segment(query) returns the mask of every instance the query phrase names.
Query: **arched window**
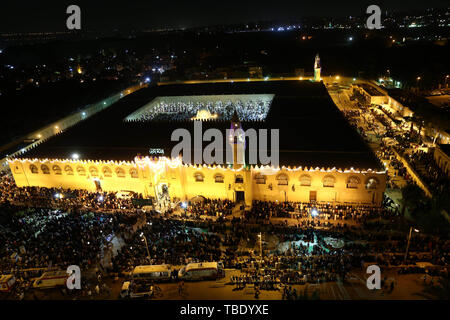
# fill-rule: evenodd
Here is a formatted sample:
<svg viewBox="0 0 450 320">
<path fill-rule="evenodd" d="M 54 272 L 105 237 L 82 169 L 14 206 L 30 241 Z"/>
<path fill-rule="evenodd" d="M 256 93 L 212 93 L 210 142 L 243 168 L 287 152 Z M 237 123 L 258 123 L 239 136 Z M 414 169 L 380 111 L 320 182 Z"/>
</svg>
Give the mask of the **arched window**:
<svg viewBox="0 0 450 320">
<path fill-rule="evenodd" d="M 31 173 L 36 174 L 38 174 L 38 170 L 37 166 L 36 166 L 33 164 L 31 164 L 29 168 L 30 168 Z"/>
<path fill-rule="evenodd" d="M 235 179 L 235 183 L 243 183 L 244 181 L 244 180 L 242 175 L 236 175 Z"/>
<path fill-rule="evenodd" d="M 379 183 L 378 179 L 374 177 L 371 177 L 367 179 L 366 184 L 366 189 L 377 189 L 379 184 Z"/>
<path fill-rule="evenodd" d="M 360 179 L 358 177 L 354 176 L 350 176 L 347 180 L 347 188 L 357 189 L 359 184 L 360 184 Z"/>
<path fill-rule="evenodd" d="M 262 173 L 259 173 L 255 175 L 255 178 L 256 184 L 266 184 L 266 176 L 261 174 Z"/>
<path fill-rule="evenodd" d="M 71 166 L 67 165 L 66 165 L 64 169 L 65 173 L 68 175 L 73 175 L 73 170 Z"/>
<path fill-rule="evenodd" d="M 311 178 L 310 176 L 305 174 L 305 175 L 300 176 L 299 181 L 300 179 L 300 185 L 303 186 L 311 186 Z"/>
<path fill-rule="evenodd" d="M 52 169 L 55 175 L 61 175 L 62 173 L 61 168 L 57 165 L 53 165 Z"/>
<path fill-rule="evenodd" d="M 224 183 L 224 176 L 221 174 L 217 174 L 214 176 L 215 182 L 216 183 Z"/>
<path fill-rule="evenodd" d="M 194 178 L 196 182 L 203 182 L 204 180 L 204 176 L 201 172 L 197 172 L 194 174 Z"/>
<path fill-rule="evenodd" d="M 336 180 L 333 176 L 329 175 L 323 178 L 323 187 L 334 187 L 334 185 L 336 181 Z"/>
<path fill-rule="evenodd" d="M 85 171 L 84 167 L 78 166 L 77 168 L 77 172 L 80 176 L 84 176 L 86 175 L 86 171 Z"/>
<path fill-rule="evenodd" d="M 41 169 L 44 175 L 45 174 L 50 174 L 50 170 L 48 166 L 44 164 L 42 166 L 41 164 Z"/>
<path fill-rule="evenodd" d="M 118 168 L 117 167 L 115 171 L 117 176 L 118 177 L 123 178 L 125 177 L 125 173 L 124 169 L 123 169 L 119 167 Z"/>
<path fill-rule="evenodd" d="M 112 172 L 110 168 L 108 167 L 103 167 L 102 170 L 103 175 L 106 177 L 110 177 L 112 176 Z"/>
<path fill-rule="evenodd" d="M 279 174 L 276 178 L 278 185 L 288 185 L 288 176 L 285 174 Z"/>
<path fill-rule="evenodd" d="M 131 177 L 134 178 L 138 178 L 138 172 L 136 168 L 131 168 L 129 171 Z"/>
<path fill-rule="evenodd" d="M 89 169 L 90 175 L 95 177 L 98 176 L 98 172 L 97 168 L 93 167 L 90 167 Z"/>
</svg>

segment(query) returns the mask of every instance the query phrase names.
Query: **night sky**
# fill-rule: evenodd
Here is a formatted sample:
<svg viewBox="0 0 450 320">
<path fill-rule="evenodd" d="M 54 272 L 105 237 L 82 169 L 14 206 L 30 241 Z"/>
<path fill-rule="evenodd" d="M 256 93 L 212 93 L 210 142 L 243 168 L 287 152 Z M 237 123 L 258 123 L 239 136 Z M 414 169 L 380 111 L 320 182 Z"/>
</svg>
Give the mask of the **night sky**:
<svg viewBox="0 0 450 320">
<path fill-rule="evenodd" d="M 282 0 L 230 0 L 222 1 L 212 0 L 208 1 L 202 0 L 146 0 L 130 0 L 118 2 L 99 0 L 81 1 L 71 0 L 50 1 L 46 0 L 30 1 L 10 0 L 1 2 L 0 11 L 0 32 L 66 31 L 65 25 L 67 16 L 65 12 L 68 5 L 73 4 L 80 5 L 82 12 L 82 29 L 94 31 L 127 30 L 134 29 L 139 30 L 164 27 L 183 27 L 187 28 L 197 26 L 238 23 L 261 20 L 282 20 L 306 17 L 338 17 L 354 15 L 364 15 L 368 4 L 378 4 L 384 12 L 393 10 L 404 11 L 434 7 L 448 7 L 448 1 L 444 0 L 411 1 L 405 0 L 348 1 Z"/>
</svg>

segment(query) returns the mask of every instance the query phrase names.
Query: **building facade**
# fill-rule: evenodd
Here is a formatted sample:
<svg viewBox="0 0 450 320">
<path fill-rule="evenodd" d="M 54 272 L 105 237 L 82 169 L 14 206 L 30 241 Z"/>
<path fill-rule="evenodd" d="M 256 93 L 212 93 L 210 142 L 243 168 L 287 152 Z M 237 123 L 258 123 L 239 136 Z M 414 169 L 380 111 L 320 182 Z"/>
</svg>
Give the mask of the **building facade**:
<svg viewBox="0 0 450 320">
<path fill-rule="evenodd" d="M 450 145 L 448 144 L 440 144 L 442 145 L 437 145 L 434 149 L 434 161 L 435 159 L 437 165 L 442 169 L 442 171 L 450 177 Z"/>
<path fill-rule="evenodd" d="M 79 189 L 114 192 L 125 190 L 140 193 L 145 197 L 161 198 L 168 197 L 174 200 L 189 200 L 197 196 L 243 201 L 249 206 L 253 200 L 280 201 L 354 203 L 381 205 L 386 183 L 386 173 L 369 170 L 361 171 L 353 169 L 290 167 L 275 168 L 252 166 L 241 166 L 238 170 L 230 167 L 199 165 L 187 165 L 182 163 L 181 158 L 176 159 L 143 157 L 136 157 L 132 162 L 44 159 L 17 159 L 9 160 L 9 164 L 16 183 L 19 187 L 38 186 L 50 188 Z"/>
</svg>

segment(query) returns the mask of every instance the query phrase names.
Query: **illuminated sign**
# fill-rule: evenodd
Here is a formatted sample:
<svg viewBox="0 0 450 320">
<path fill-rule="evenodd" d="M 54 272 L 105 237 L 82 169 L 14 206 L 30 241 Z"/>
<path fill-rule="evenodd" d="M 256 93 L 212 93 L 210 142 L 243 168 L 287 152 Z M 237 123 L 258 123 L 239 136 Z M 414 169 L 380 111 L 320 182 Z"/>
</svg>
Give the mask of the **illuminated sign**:
<svg viewBox="0 0 450 320">
<path fill-rule="evenodd" d="M 164 149 L 156 148 L 150 148 L 149 150 L 149 154 L 164 154 Z"/>
</svg>

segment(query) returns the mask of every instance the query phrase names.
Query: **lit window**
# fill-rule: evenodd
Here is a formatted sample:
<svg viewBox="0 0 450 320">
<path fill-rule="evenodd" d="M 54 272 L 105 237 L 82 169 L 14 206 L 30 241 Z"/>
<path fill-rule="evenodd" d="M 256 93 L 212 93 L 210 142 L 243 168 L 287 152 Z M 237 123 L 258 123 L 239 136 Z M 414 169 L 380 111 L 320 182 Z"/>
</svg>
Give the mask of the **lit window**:
<svg viewBox="0 0 450 320">
<path fill-rule="evenodd" d="M 359 178 L 355 176 L 352 176 L 348 178 L 347 183 L 347 188 L 356 189 L 357 189 L 359 184 L 360 184 L 360 180 Z"/>
<path fill-rule="evenodd" d="M 194 178 L 196 182 L 202 182 L 204 181 L 204 177 L 202 173 L 198 172 L 194 174 Z"/>
<path fill-rule="evenodd" d="M 255 176 L 256 185 L 257 184 L 266 184 L 266 176 L 259 173 Z"/>
<path fill-rule="evenodd" d="M 134 178 L 138 178 L 138 173 L 137 169 L 133 168 L 131 168 L 129 172 L 131 177 Z"/>
<path fill-rule="evenodd" d="M 278 185 L 288 185 L 288 176 L 285 174 L 282 174 L 278 175 L 276 179 L 277 181 Z"/>
<path fill-rule="evenodd" d="M 323 180 L 323 187 L 334 187 L 335 182 L 335 178 L 332 176 L 325 176 Z"/>
<path fill-rule="evenodd" d="M 71 166 L 67 165 L 66 165 L 64 169 L 65 173 L 68 175 L 73 175 L 73 170 Z"/>
<path fill-rule="evenodd" d="M 119 177 L 121 178 L 125 177 L 125 172 L 122 168 L 118 168 L 115 170 L 117 177 Z"/>
<path fill-rule="evenodd" d="M 32 164 L 31 166 L 30 164 L 30 169 L 31 173 L 36 174 L 38 174 L 38 168 L 36 166 Z"/>
<path fill-rule="evenodd" d="M 85 176 L 86 174 L 86 172 L 84 168 L 80 166 L 78 167 L 77 168 L 77 173 L 81 176 Z"/>
<path fill-rule="evenodd" d="M 41 169 L 44 175 L 45 174 L 50 174 L 50 170 L 47 165 L 41 165 Z"/>
<path fill-rule="evenodd" d="M 373 177 L 371 178 L 369 178 L 366 182 L 366 189 L 377 189 L 379 184 L 379 183 L 378 179 L 377 179 Z"/>
<path fill-rule="evenodd" d="M 94 167 L 90 167 L 89 170 L 91 176 L 96 176 L 94 177 L 98 176 L 98 170 Z"/>
<path fill-rule="evenodd" d="M 214 180 L 215 178 L 215 183 L 223 183 L 224 181 L 224 176 L 220 174 L 216 174 L 218 175 L 215 175 Z"/>
<path fill-rule="evenodd" d="M 112 172 L 110 168 L 106 167 L 105 166 L 102 170 L 104 176 L 106 177 L 110 177 L 112 176 Z"/>
<path fill-rule="evenodd" d="M 52 168 L 52 169 L 54 173 L 54 174 L 59 175 L 63 174 L 62 173 L 61 169 L 58 165 L 54 165 Z"/>
<path fill-rule="evenodd" d="M 308 175 L 302 175 L 299 180 L 300 180 L 300 185 L 303 186 L 311 186 L 311 177 Z"/>
</svg>

